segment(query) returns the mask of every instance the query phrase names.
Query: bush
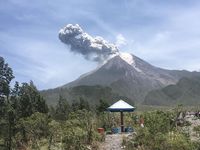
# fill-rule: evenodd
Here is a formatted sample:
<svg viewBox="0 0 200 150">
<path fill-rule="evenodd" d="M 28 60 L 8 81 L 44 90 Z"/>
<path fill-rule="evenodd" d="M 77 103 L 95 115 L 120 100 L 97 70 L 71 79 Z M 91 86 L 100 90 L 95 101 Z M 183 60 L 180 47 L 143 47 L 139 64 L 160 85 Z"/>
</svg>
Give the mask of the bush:
<svg viewBox="0 0 200 150">
<path fill-rule="evenodd" d="M 154 112 L 148 112 L 144 113 L 144 119 L 145 123 L 144 123 L 147 128 L 148 128 L 151 133 L 157 133 L 159 132 L 166 133 L 173 129 L 175 127 L 172 121 L 174 118 L 174 114 L 170 112 L 156 111 L 152 111 Z"/>
<path fill-rule="evenodd" d="M 75 127 L 70 125 L 71 126 L 67 126 L 63 131 L 64 136 L 63 137 L 62 141 L 63 145 L 63 148 L 67 150 L 79 150 L 86 149 L 86 145 L 85 147 L 87 140 L 86 142 L 87 136 L 87 135 L 86 131 L 85 131 L 79 127 Z"/>
<path fill-rule="evenodd" d="M 39 113 L 37 112 L 35 113 L 29 117 L 25 118 L 21 118 L 18 122 L 16 128 L 17 126 L 18 131 L 16 135 L 16 143 L 21 143 L 21 142 L 25 144 L 30 144 L 30 148 L 37 149 L 39 149 L 41 145 L 40 146 L 40 142 L 41 138 L 47 138 L 48 134 L 48 123 L 49 121 L 47 115 L 45 114 Z"/>
<path fill-rule="evenodd" d="M 136 129 L 137 134 L 133 136 L 133 138 L 132 139 L 125 142 L 126 144 L 126 149 L 129 150 L 139 149 L 152 150 L 164 150 L 162 149 L 171 150 L 195 150 L 199 149 L 199 143 L 196 143 L 192 142 L 188 136 L 180 130 L 180 131 L 175 128 L 174 129 L 174 125 L 171 121 L 174 117 L 173 113 L 169 112 L 156 111 L 154 112 L 148 112 L 143 114 L 145 122 L 145 127 Z"/>
</svg>

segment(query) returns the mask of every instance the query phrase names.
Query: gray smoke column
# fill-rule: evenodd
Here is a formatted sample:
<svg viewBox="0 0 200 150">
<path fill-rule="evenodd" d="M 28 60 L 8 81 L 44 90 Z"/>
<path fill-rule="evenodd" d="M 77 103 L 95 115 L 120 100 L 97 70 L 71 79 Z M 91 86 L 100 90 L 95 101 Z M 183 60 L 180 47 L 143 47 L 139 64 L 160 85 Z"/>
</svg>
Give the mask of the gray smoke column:
<svg viewBox="0 0 200 150">
<path fill-rule="evenodd" d="M 71 51 L 82 54 L 86 59 L 95 61 L 100 62 L 102 62 L 107 59 L 119 53 L 119 51 L 117 47 L 113 44 L 108 42 L 101 37 L 97 36 L 98 37 L 93 37 L 88 34 L 82 30 L 82 29 L 78 24 L 72 25 L 73 24 L 69 24 L 63 28 L 59 31 L 59 39 L 64 43 L 70 46 Z"/>
</svg>

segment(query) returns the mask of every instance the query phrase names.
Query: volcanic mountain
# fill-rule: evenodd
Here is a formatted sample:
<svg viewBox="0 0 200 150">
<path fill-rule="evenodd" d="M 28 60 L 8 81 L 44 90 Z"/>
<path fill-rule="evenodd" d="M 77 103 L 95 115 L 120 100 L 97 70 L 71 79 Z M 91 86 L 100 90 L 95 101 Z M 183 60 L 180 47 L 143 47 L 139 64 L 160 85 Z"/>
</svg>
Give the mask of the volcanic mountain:
<svg viewBox="0 0 200 150">
<path fill-rule="evenodd" d="M 183 77 L 187 77 L 200 76 L 200 72 L 191 72 L 183 70 L 168 70 L 156 67 L 133 55 L 128 53 L 120 53 L 114 56 L 108 60 L 102 65 L 96 69 L 79 77 L 78 79 L 74 81 L 64 85 L 56 89 L 71 89 L 78 86 L 94 86 L 99 85 L 105 87 L 110 87 L 113 92 L 126 97 L 137 103 L 142 103 L 147 93 L 153 90 L 161 88 L 171 84 L 175 84 Z M 47 96 L 48 91 L 45 91 Z"/>
</svg>

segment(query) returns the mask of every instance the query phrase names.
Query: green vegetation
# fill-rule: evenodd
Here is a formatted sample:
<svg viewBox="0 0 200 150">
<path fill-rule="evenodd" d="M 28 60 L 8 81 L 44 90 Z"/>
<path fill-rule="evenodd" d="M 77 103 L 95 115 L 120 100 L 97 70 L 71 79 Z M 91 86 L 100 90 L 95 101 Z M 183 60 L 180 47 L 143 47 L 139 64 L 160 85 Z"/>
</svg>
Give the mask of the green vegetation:
<svg viewBox="0 0 200 150">
<path fill-rule="evenodd" d="M 191 141 L 190 136 L 185 132 L 184 132 L 182 127 L 177 127 L 174 120 L 177 118 L 177 110 L 173 111 L 161 111 L 157 110 L 159 111 L 144 112 L 140 115 L 144 118 L 145 122 L 145 126 L 146 127 L 142 128 L 138 126 L 135 126 L 136 132 L 137 133 L 133 135 L 131 139 L 125 139 L 123 142 L 124 145 L 126 145 L 126 149 L 129 150 L 159 150 L 167 149 L 168 150 L 175 150 L 179 149 L 184 150 L 198 150 L 200 147 L 200 143 L 195 142 Z"/>
<path fill-rule="evenodd" d="M 93 148 L 97 148 L 98 146 L 95 142 L 103 140 L 103 135 L 97 133 L 97 126 L 102 123 L 96 120 L 99 118 L 96 115 L 96 113 L 92 112 L 89 104 L 86 100 L 81 97 L 76 101 L 71 104 L 69 104 L 67 100 L 61 96 L 59 96 L 58 102 L 55 107 L 48 107 L 45 100 L 35 86 L 31 80 L 30 83 L 21 83 L 16 82 L 13 89 L 10 86 L 10 81 L 14 78 L 12 70 L 4 61 L 3 57 L 0 57 L 0 104 L 0 149 L 4 150 L 19 149 L 33 149 L 37 150 L 42 149 L 64 149 L 78 150 L 85 149 L 89 146 L 93 146 Z M 100 105 L 95 106 L 99 109 L 98 113 L 100 114 L 103 109 L 107 106 L 105 101 L 100 100 Z"/>
<path fill-rule="evenodd" d="M 196 126 L 192 129 L 196 132 L 198 138 L 199 136 L 200 138 L 200 125 Z"/>
<path fill-rule="evenodd" d="M 123 99 L 132 104 L 133 104 L 133 101 L 128 98 L 124 96 L 122 96 L 114 92 L 110 87 L 106 87 L 98 85 L 91 86 L 81 85 L 82 86 L 78 86 L 71 88 L 63 87 L 41 91 L 41 95 L 46 99 L 48 104 L 51 105 L 55 106 L 60 95 L 61 96 L 69 101 L 69 103 L 71 103 L 80 99 L 80 98 L 85 99 L 93 106 L 94 106 L 97 104 L 99 104 L 99 100 L 101 99 L 104 100 L 108 100 L 108 103 L 111 104 L 117 99 Z"/>
<path fill-rule="evenodd" d="M 174 85 L 170 85 L 161 89 L 155 90 L 148 93 L 146 97 L 145 96 L 144 104 L 149 105 L 154 105 L 163 106 L 161 105 L 170 106 L 180 104 L 182 104 L 186 106 L 195 106 L 200 103 L 199 98 L 200 100 L 200 77 L 198 76 L 194 77 L 187 78 L 185 77 L 180 79 L 178 83 Z"/>
<path fill-rule="evenodd" d="M 104 93 L 102 97 L 98 101 L 96 105 L 90 105 L 84 95 L 80 94 L 74 102 L 70 102 L 60 94 L 57 98 L 57 103 L 53 106 L 48 107 L 45 100 L 41 95 L 32 81 L 29 83 L 21 83 L 16 82 L 13 88 L 10 87 L 10 81 L 14 78 L 12 70 L 4 61 L 4 59 L 0 56 L 0 137 L 0 149 L 5 150 L 10 150 L 14 149 L 19 150 L 23 149 L 44 150 L 74 150 L 99 149 L 99 143 L 105 140 L 105 134 L 97 133 L 97 128 L 102 127 L 106 130 L 107 133 L 110 133 L 112 127 L 118 127 L 120 123 L 119 113 L 106 113 L 104 110 L 109 106 L 109 102 L 105 100 L 107 94 L 111 92 L 108 88 L 108 93 L 107 93 L 104 88 L 96 86 L 96 91 L 101 90 L 100 94 Z M 176 122 L 178 115 L 184 110 L 181 104 L 175 110 L 166 111 L 167 107 L 158 107 L 156 111 L 140 111 L 138 113 L 124 113 L 126 125 L 135 129 L 136 133 L 129 138 L 124 138 L 122 143 L 127 149 L 146 150 L 178 150 L 196 150 L 200 149 L 200 143 L 191 141 L 189 134 L 184 131 L 182 127 L 178 127 Z M 91 87 L 81 87 L 77 87 L 76 92 L 84 93 L 90 95 Z M 145 127 L 143 129 L 139 124 L 139 118 L 143 118 Z M 200 130 L 200 126 L 196 126 L 194 130 L 199 136 Z M 190 126 L 189 122 L 182 125 L 185 126 Z M 154 109 L 156 107 L 151 107 L 150 110 Z M 146 106 L 142 108 L 146 110 Z"/>
</svg>

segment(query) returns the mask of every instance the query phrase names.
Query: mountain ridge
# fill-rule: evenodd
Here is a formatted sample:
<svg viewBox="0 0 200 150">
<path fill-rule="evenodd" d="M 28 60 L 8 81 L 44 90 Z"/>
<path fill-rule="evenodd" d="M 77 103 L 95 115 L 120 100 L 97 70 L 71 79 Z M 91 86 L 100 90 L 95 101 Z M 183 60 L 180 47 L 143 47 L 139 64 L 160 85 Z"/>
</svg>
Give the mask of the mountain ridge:
<svg viewBox="0 0 200 150">
<path fill-rule="evenodd" d="M 78 79 L 57 88 L 65 89 L 66 87 L 67 89 L 83 85 L 88 86 L 94 86 L 98 85 L 106 87 L 110 87 L 113 91 L 113 92 L 126 97 L 137 103 L 141 103 L 144 101 L 145 97 L 149 92 L 153 90 L 162 88 L 171 84 L 175 84 L 183 77 L 190 77 L 198 75 L 200 76 L 200 72 L 191 72 L 183 70 L 182 71 L 178 70 L 169 70 L 156 67 L 143 60 L 132 54 L 126 53 L 120 53 L 112 57 L 106 62 L 102 65 L 96 69 L 88 73 L 81 75 Z"/>
<path fill-rule="evenodd" d="M 143 103 L 143 104 L 148 105 L 170 105 L 168 106 L 180 104 L 187 105 L 199 105 L 200 103 L 200 92 L 199 94 L 200 88 L 200 76 L 196 76 L 191 78 L 185 77 L 181 78 L 177 83 L 173 85 L 169 85 L 163 88 L 155 90 L 152 91 L 147 94 Z"/>
</svg>

